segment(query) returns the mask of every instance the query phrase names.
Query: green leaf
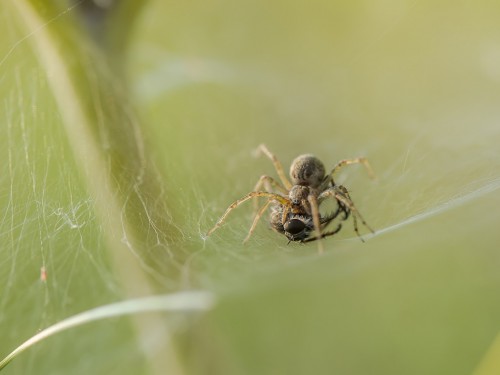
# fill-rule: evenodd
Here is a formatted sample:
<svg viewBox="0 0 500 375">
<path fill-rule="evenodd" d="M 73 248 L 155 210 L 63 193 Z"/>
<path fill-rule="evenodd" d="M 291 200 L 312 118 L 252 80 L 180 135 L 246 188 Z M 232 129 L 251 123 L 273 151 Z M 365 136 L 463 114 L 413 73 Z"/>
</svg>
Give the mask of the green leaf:
<svg viewBox="0 0 500 375">
<path fill-rule="evenodd" d="M 0 75 L 1 121 L 5 136 L 1 138 L 0 231 L 0 358 L 41 330 L 81 312 L 122 300 L 191 289 L 213 292 L 219 303 L 201 319 L 192 320 L 189 314 L 133 314 L 131 319 L 111 319 L 68 330 L 32 347 L 9 364 L 5 373 L 208 374 L 494 374 L 498 366 L 498 336 L 500 331 L 499 216 L 500 161 L 498 115 L 500 71 L 498 22 L 500 7 L 493 3 L 452 3 L 443 1 L 271 2 L 123 2 L 103 10 L 101 23 L 92 27 L 81 3 L 63 4 L 17 0 L 0 4 Z M 345 167 L 336 180 L 347 187 L 359 211 L 376 232 L 373 237 L 361 226 L 366 243 L 357 239 L 350 221 L 343 222 L 342 232 L 324 241 L 325 252 L 320 257 L 316 244 L 296 244 L 267 229 L 265 215 L 247 245 L 241 245 L 252 222 L 252 203 L 240 206 L 210 238 L 205 236 L 229 204 L 251 191 L 262 174 L 278 178 L 269 159 L 252 154 L 264 142 L 287 168 L 296 155 L 314 152 L 330 169 L 341 159 L 366 156 L 378 176 L 372 182 L 361 167 Z"/>
</svg>

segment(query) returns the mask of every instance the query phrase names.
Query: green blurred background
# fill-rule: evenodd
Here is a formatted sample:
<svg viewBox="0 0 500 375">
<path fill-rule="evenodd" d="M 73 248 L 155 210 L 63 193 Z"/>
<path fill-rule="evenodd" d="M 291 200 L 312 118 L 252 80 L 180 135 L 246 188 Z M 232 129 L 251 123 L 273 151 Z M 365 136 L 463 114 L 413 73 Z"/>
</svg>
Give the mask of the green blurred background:
<svg viewBox="0 0 500 375">
<path fill-rule="evenodd" d="M 151 320 L 161 325 L 148 331 L 134 319 L 121 318 L 94 323 L 52 337 L 23 353 L 3 371 L 7 374 L 465 374 L 500 374 L 500 352 L 494 341 L 500 331 L 500 108 L 500 5 L 492 1 L 273 1 L 170 1 L 78 3 L 12 0 L 0 3 L 0 158 L 0 358 L 43 328 L 81 311 L 127 298 L 196 288 L 213 292 L 219 302 L 208 315 L 166 314 Z M 263 142 L 288 166 L 302 152 L 315 153 L 330 169 L 339 159 L 367 156 L 378 177 L 372 182 L 361 167 L 347 167 L 337 177 L 349 189 L 356 205 L 378 234 L 361 243 L 348 222 L 339 235 L 325 241 L 325 254 L 318 256 L 315 244 L 291 244 L 261 223 L 248 244 L 241 245 L 251 223 L 251 203 L 232 213 L 224 227 L 207 239 L 203 236 L 232 201 L 250 192 L 261 174 L 275 175 L 271 162 L 252 153 Z M 93 146 L 87 145 L 68 119 L 79 110 L 85 117 L 84 125 Z M 174 338 L 173 361 L 163 361 L 167 330 Z M 76 94 L 69 97 L 63 89 L 66 75 Z M 104 178 L 92 165 L 94 158 L 108 176 Z M 67 70 L 52 66 L 54 56 Z M 48 275 L 44 282 L 40 277 L 42 268 Z"/>
</svg>

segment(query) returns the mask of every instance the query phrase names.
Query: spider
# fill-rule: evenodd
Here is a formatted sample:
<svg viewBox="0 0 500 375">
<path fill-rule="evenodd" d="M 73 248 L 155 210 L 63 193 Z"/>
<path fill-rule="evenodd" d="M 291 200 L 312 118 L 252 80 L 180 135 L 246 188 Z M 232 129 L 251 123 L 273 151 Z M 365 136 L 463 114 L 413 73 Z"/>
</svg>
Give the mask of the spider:
<svg viewBox="0 0 500 375">
<path fill-rule="evenodd" d="M 224 223 L 229 213 L 243 203 L 253 198 L 255 214 L 253 222 L 244 242 L 248 240 L 254 231 L 257 224 L 267 209 L 271 206 L 270 219 L 271 227 L 277 232 L 286 236 L 289 241 L 306 242 L 315 241 L 338 233 L 342 226 L 340 222 L 333 230 L 326 230 L 328 225 L 339 216 L 341 221 L 345 221 L 352 214 L 354 230 L 358 236 L 363 241 L 358 229 L 358 219 L 374 234 L 373 230 L 365 221 L 355 206 L 346 188 L 334 182 L 333 175 L 342 167 L 352 164 L 362 164 L 366 169 L 370 177 L 374 177 L 372 170 L 367 160 L 363 157 L 342 160 L 336 164 L 329 174 L 325 174 L 325 167 L 319 159 L 310 154 L 299 155 L 292 163 L 290 169 L 290 180 L 286 177 L 281 163 L 277 158 L 263 143 L 258 149 L 258 153 L 264 153 L 273 163 L 281 183 L 266 175 L 261 176 L 252 192 L 237 200 L 230 205 L 214 226 L 206 235 L 209 236 Z M 322 215 L 319 208 L 328 198 L 332 198 L 337 204 L 336 210 L 326 215 Z M 264 197 L 268 199 L 262 207 L 258 208 L 258 197 Z M 319 240 L 319 252 L 324 251 Z"/>
</svg>

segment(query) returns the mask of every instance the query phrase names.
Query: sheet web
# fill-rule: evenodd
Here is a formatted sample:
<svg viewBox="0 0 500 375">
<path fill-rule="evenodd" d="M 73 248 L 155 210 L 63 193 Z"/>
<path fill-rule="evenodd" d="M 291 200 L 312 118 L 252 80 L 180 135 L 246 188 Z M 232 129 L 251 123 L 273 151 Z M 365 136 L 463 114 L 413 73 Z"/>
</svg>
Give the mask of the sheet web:
<svg viewBox="0 0 500 375">
<path fill-rule="evenodd" d="M 98 189 L 92 189 L 87 179 L 97 175 L 85 171 L 85 159 L 76 153 L 74 146 L 85 139 L 72 139 L 66 130 L 67 122 L 60 100 L 54 100 L 54 86 L 48 81 L 61 72 L 48 69 L 33 52 L 32 41 L 52 23 L 69 14 L 75 9 L 62 12 L 48 23 L 27 32 L 13 21 L 8 8 L 1 8 L 0 18 L 6 21 L 1 28 L 3 36 L 10 36 L 0 52 L 0 95 L 2 136 L 0 140 L 1 173 L 0 179 L 0 324 L 2 335 L 0 357 L 4 357 L 17 345 L 40 330 L 67 317 L 90 308 L 132 296 L 140 296 L 153 292 L 146 284 L 156 281 L 160 291 L 172 290 L 177 281 L 177 273 L 165 272 L 165 264 L 172 264 L 165 229 L 156 219 L 162 214 L 169 221 L 169 215 L 164 209 L 165 192 L 153 166 L 149 177 L 141 166 L 128 174 L 124 171 L 120 177 L 133 183 L 117 185 L 112 197 L 117 199 L 119 210 L 108 210 L 99 205 L 104 201 Z M 65 340 L 55 341 L 43 354 L 44 358 L 41 362 L 36 351 L 26 355 L 25 360 L 11 365 L 23 373 L 47 373 L 62 369 L 73 369 L 81 351 L 105 352 L 111 346 L 119 346 L 110 359 L 127 351 L 127 358 L 116 367 L 117 373 L 138 373 L 144 364 L 139 346 L 144 344 L 135 340 L 129 323 L 121 321 L 113 325 L 90 327 L 84 337 L 72 332 Z M 89 83 L 96 84 L 94 102 L 99 125 L 110 118 L 102 104 L 96 76 Z M 148 178 L 156 179 L 159 187 L 154 194 L 144 191 L 144 185 L 151 182 Z M 119 255 L 137 262 L 136 271 L 125 266 Z M 144 235 L 138 236 L 130 228 L 133 221 Z M 156 334 L 151 334 L 150 340 L 159 340 Z M 106 137 L 98 139 L 102 147 Z M 121 247 L 117 250 L 109 250 L 117 244 Z M 90 78 L 95 74 L 89 65 Z M 151 212 L 151 207 L 157 207 L 158 212 Z M 143 275 L 137 280 L 137 271 Z M 87 363 L 78 368 L 83 371 Z M 135 217 L 133 208 L 138 208 Z"/>
</svg>

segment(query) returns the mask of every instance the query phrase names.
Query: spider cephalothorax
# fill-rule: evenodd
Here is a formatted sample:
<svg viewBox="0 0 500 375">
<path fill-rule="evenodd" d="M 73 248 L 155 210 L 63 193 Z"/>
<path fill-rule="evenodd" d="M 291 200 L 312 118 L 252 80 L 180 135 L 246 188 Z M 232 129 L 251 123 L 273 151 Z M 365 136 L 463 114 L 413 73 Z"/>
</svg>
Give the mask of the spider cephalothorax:
<svg viewBox="0 0 500 375">
<path fill-rule="evenodd" d="M 266 175 L 261 176 L 253 191 L 230 205 L 226 211 L 207 235 L 209 235 L 222 225 L 228 213 L 247 200 L 254 198 L 255 218 L 245 241 L 249 238 L 255 229 L 256 225 L 266 210 L 271 206 L 270 223 L 272 228 L 279 233 L 284 234 L 290 241 L 309 242 L 333 235 L 341 229 L 340 223 L 332 230 L 327 229 L 331 222 L 340 215 L 340 220 L 346 220 L 352 212 L 354 231 L 361 237 L 358 230 L 357 221 L 358 217 L 369 230 L 374 232 L 366 223 L 356 208 L 344 186 L 335 184 L 333 176 L 336 171 L 346 165 L 358 163 L 363 164 L 372 176 L 371 168 L 365 158 L 360 158 L 339 161 L 329 174 L 325 174 L 325 169 L 323 163 L 313 155 L 305 154 L 298 157 L 292 162 L 290 169 L 291 182 L 286 178 L 281 164 L 273 153 L 269 151 L 266 146 L 262 145 L 258 149 L 272 160 L 281 183 Z M 336 210 L 329 214 L 321 215 L 319 206 L 330 197 L 337 205 Z M 267 197 L 266 202 L 262 207 L 258 207 L 257 197 Z"/>
</svg>

